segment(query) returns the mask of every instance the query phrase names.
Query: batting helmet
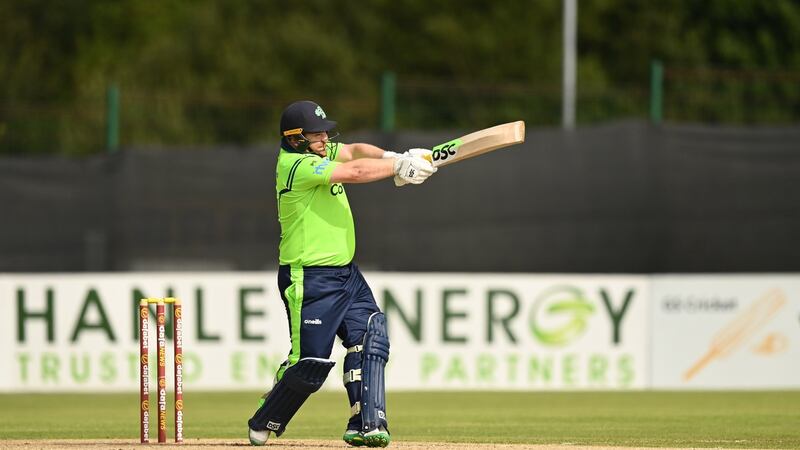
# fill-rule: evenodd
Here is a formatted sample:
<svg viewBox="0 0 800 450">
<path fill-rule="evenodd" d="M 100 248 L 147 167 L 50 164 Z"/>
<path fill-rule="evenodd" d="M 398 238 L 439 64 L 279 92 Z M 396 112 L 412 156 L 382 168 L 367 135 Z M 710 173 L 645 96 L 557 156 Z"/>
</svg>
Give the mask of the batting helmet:
<svg viewBox="0 0 800 450">
<path fill-rule="evenodd" d="M 289 149 L 293 148 L 288 143 L 287 137 L 292 136 L 301 136 L 306 132 L 328 132 L 336 127 L 337 122 L 328 120 L 325 112 L 316 102 L 304 100 L 295 102 L 289 105 L 282 113 L 280 123 L 280 131 L 283 145 Z M 297 149 L 302 151 L 305 149 Z"/>
</svg>

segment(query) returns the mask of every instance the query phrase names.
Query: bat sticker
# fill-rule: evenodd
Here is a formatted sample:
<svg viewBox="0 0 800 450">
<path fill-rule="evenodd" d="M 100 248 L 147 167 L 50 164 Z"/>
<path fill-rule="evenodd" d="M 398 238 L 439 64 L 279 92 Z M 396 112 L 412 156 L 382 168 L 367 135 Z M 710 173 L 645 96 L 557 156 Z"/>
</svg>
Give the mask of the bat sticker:
<svg viewBox="0 0 800 450">
<path fill-rule="evenodd" d="M 453 140 L 433 147 L 432 152 L 432 161 L 444 161 L 456 155 L 459 147 L 462 143 L 460 139 L 455 139 Z"/>
</svg>

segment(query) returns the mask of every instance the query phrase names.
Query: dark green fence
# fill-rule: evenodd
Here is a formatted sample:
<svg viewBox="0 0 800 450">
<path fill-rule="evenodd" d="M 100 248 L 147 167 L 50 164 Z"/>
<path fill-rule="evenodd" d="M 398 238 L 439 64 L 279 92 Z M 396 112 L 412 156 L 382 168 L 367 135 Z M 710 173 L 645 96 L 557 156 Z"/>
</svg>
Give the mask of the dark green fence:
<svg viewBox="0 0 800 450">
<path fill-rule="evenodd" d="M 368 269 L 415 271 L 572 272 L 800 272 L 800 127 L 707 127 L 630 121 L 571 129 L 528 127 L 525 143 L 445 168 L 422 185 L 397 189 L 390 180 L 346 187 L 357 225 L 357 262 Z M 17 271 L 260 269 L 276 267 L 279 232 L 276 214 L 274 174 L 276 153 L 273 142 L 262 148 L 211 148 L 162 151 L 130 148 L 113 154 L 101 154 L 88 158 L 0 158 L 0 199 L 4 220 L 0 221 L 0 272 Z M 344 140 L 368 142 L 398 150 L 444 142 L 460 134 L 459 130 L 433 132 L 345 133 Z"/>
<path fill-rule="evenodd" d="M 123 147 L 146 146 L 170 147 L 255 146 L 275 140 L 280 112 L 287 104 L 305 94 L 247 94 L 223 92 L 192 92 L 139 90 L 132 87 L 112 85 L 91 95 L 70 101 L 0 99 L 0 154 L 60 153 L 69 155 L 94 154 Z M 800 123 L 800 72 L 752 71 L 670 67 L 654 61 L 649 79 L 610 83 L 599 80 L 579 80 L 576 110 L 578 126 L 629 118 L 648 118 L 654 122 L 765 125 Z M 306 94 L 322 104 L 330 115 L 340 123 L 341 131 L 374 130 L 392 131 L 454 129 L 476 129 L 507 121 L 524 120 L 531 126 L 558 126 L 561 116 L 561 86 L 551 83 L 533 84 L 517 82 L 456 82 L 447 78 L 424 78 L 387 72 L 372 85 L 362 86 L 358 95 L 348 92 L 327 92 Z"/>
</svg>

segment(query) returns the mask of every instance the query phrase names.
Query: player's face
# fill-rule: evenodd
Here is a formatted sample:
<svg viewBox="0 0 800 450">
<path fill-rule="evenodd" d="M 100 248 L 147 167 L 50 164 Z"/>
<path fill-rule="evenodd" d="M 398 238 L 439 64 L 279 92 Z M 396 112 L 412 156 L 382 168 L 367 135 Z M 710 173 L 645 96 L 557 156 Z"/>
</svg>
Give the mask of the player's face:
<svg viewBox="0 0 800 450">
<path fill-rule="evenodd" d="M 309 145 L 308 150 L 320 156 L 325 157 L 327 154 L 326 146 L 325 145 L 328 141 L 328 133 L 324 131 L 320 132 L 310 132 L 304 133 L 305 138 L 309 141 Z"/>
</svg>

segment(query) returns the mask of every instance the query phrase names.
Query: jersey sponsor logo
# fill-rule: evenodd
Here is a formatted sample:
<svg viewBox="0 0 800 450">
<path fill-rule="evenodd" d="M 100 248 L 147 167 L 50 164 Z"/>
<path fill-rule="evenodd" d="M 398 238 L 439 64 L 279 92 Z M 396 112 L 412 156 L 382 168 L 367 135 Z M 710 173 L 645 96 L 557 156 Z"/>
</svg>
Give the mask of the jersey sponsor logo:
<svg viewBox="0 0 800 450">
<path fill-rule="evenodd" d="M 344 189 L 342 184 L 340 183 L 336 183 L 332 185 L 331 186 L 330 191 L 333 196 L 339 195 L 344 193 Z"/>
<path fill-rule="evenodd" d="M 324 158 L 320 163 L 320 164 L 315 166 L 314 169 L 314 174 L 317 175 L 322 175 L 323 172 L 326 167 L 330 164 L 330 160 L 326 158 Z"/>
<path fill-rule="evenodd" d="M 322 325 L 322 323 L 321 319 L 317 318 L 315 319 L 308 319 L 304 320 L 304 324 L 313 325 Z"/>
</svg>

